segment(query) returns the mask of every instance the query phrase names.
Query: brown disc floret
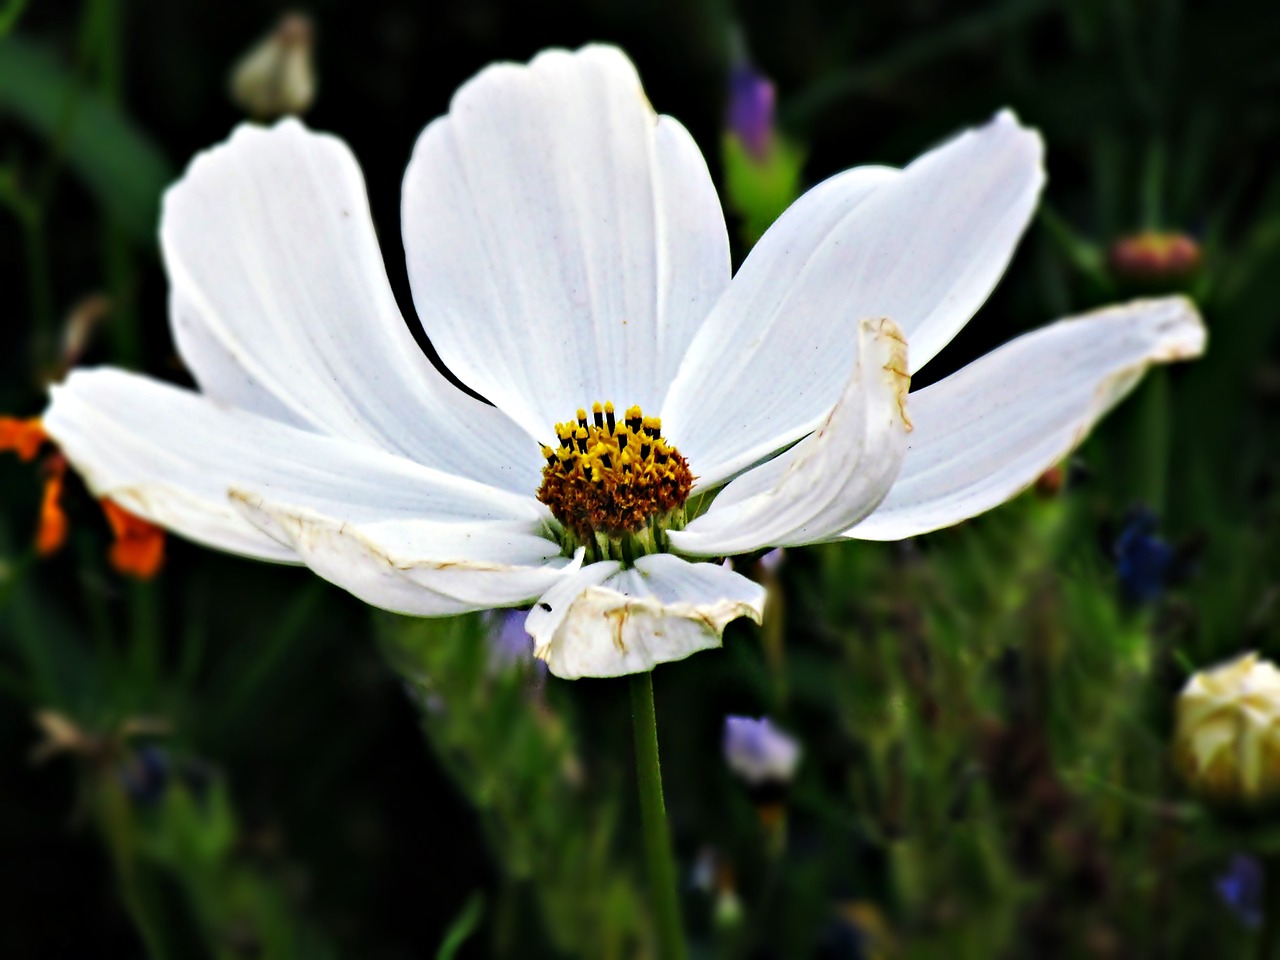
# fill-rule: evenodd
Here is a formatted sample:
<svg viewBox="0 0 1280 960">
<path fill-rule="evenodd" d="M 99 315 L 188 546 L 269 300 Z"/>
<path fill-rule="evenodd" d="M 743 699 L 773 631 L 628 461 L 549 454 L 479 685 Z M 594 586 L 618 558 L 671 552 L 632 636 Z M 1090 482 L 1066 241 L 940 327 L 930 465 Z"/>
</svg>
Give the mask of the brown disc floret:
<svg viewBox="0 0 1280 960">
<path fill-rule="evenodd" d="M 631 406 L 619 422 L 612 403 L 594 403 L 590 417 L 585 409 L 578 409 L 576 420 L 555 425 L 559 446 L 541 448 L 547 462 L 537 497 L 557 519 L 583 543 L 600 534 L 612 539 L 643 530 L 656 518 L 662 518 L 683 506 L 695 480 L 684 457 L 661 436 L 661 422 L 657 417 L 644 417 L 639 406 Z"/>
</svg>

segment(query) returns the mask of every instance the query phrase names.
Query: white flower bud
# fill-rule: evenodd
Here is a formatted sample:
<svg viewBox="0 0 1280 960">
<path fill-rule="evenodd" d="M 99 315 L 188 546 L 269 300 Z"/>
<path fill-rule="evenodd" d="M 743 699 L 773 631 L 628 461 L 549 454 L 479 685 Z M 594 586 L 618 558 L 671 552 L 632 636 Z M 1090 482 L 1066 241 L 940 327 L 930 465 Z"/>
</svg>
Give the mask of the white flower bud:
<svg viewBox="0 0 1280 960">
<path fill-rule="evenodd" d="M 313 64 L 313 28 L 310 20 L 302 14 L 292 13 L 283 16 L 275 28 L 246 54 L 233 69 L 230 88 L 233 101 L 252 118 L 262 121 L 271 121 L 287 115 L 302 115 L 309 109 L 315 97 L 316 79 Z"/>
<path fill-rule="evenodd" d="M 1252 653 L 1225 664 L 1193 675 L 1178 698 L 1176 714 L 1175 761 L 1188 784 L 1198 792 L 1215 800 L 1253 804 L 1280 796 L 1280 668 Z"/>
</svg>

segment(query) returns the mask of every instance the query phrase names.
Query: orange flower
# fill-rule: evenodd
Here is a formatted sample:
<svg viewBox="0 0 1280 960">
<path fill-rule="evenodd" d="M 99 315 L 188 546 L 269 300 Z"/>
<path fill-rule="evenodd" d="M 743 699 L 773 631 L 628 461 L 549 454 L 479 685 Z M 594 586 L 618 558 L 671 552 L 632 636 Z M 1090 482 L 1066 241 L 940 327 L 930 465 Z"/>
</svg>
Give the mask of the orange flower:
<svg viewBox="0 0 1280 960">
<path fill-rule="evenodd" d="M 165 541 L 163 531 L 158 527 L 124 509 L 110 499 L 104 499 L 100 502 L 116 539 L 109 553 L 110 562 L 117 571 L 148 580 L 157 573 L 163 562 Z"/>
<path fill-rule="evenodd" d="M 55 454 L 47 461 L 45 483 L 41 503 L 39 523 L 35 541 L 37 553 L 42 556 L 48 556 L 59 550 L 65 543 L 69 526 L 67 517 L 61 503 L 63 493 L 66 468 L 66 459 L 60 454 Z"/>
<path fill-rule="evenodd" d="M 129 512 L 110 499 L 102 498 L 100 502 L 115 538 L 109 554 L 111 565 L 121 573 L 145 579 L 153 577 L 162 565 L 164 557 L 164 534 L 161 529 Z M 44 461 L 45 476 L 35 548 L 39 556 L 48 556 L 58 551 L 66 542 L 70 524 L 62 505 L 67 465 L 65 457 L 55 450 Z M 0 417 L 0 452 L 12 451 L 25 463 L 34 460 L 42 446 L 50 441 L 38 418 L 24 419 Z"/>
<path fill-rule="evenodd" d="M 43 429 L 39 418 L 22 419 L 7 417 L 0 417 L 0 452 L 14 451 L 22 461 L 27 462 L 34 460 L 40 448 L 48 439 Z"/>
</svg>

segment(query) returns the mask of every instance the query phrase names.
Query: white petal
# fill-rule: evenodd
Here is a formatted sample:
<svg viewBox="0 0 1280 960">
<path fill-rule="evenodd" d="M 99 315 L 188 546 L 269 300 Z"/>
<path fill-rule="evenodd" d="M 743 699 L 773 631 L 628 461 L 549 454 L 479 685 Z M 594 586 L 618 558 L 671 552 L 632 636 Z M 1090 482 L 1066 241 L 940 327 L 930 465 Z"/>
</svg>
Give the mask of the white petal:
<svg viewBox="0 0 1280 960">
<path fill-rule="evenodd" d="M 588 565 L 547 592 L 530 611 L 525 628 L 535 638 L 535 656 L 546 661 L 552 673 L 566 679 L 617 676 L 650 670 L 659 663 L 682 659 L 700 650 L 721 646 L 722 629 L 732 620 L 744 616 L 761 623 L 765 596 L 764 588 L 720 564 L 688 562 L 668 553 L 641 557 L 632 568 L 624 569 L 615 560 Z"/>
<path fill-rule="evenodd" d="M 859 539 L 896 540 L 955 524 L 1011 499 L 1077 446 L 1099 419 L 1135 385 L 1150 365 L 1194 358 L 1203 352 L 1206 334 L 1194 305 L 1183 297 L 1141 300 L 1056 323 L 1014 340 L 946 378 L 908 397 L 908 410 L 915 427 L 899 477 L 879 508 L 845 535 Z"/>
<path fill-rule="evenodd" d="M 353 523 L 395 518 L 490 519 L 541 522 L 547 514 L 538 502 L 437 471 L 400 457 L 335 438 L 326 437 L 241 410 L 223 407 L 203 396 L 149 379 L 112 369 L 78 370 L 52 392 L 52 403 L 42 418 L 46 428 L 97 497 L 110 497 L 134 513 L 186 537 L 217 548 L 266 559 L 297 561 L 292 548 L 266 536 L 242 518 L 227 499 L 230 489 L 238 488 L 329 512 Z"/>
<path fill-rule="evenodd" d="M 888 316 L 902 328 L 910 347 L 913 374 L 952 338 L 987 297 L 1004 270 L 1033 211 L 1043 180 L 1041 140 L 1005 112 L 988 125 L 965 133 L 921 157 L 900 172 L 876 168 L 854 170 L 833 178 L 802 197 L 761 239 L 694 340 L 661 414 L 666 434 L 686 457 L 703 487 L 713 486 L 815 428 L 835 401 L 852 362 L 858 322 Z"/>
<path fill-rule="evenodd" d="M 906 450 L 909 427 L 904 410 L 908 387 L 906 344 L 898 327 L 890 320 L 864 322 L 861 326 L 858 356 L 841 398 L 818 430 L 772 460 L 744 474 L 724 488 L 707 513 L 691 522 L 685 530 L 668 534 L 673 547 L 682 553 L 705 556 L 730 555 L 769 546 L 794 546 L 831 539 L 868 514 L 880 503 L 894 481 Z"/>
<path fill-rule="evenodd" d="M 723 215 L 704 160 L 688 133 L 674 120 L 653 113 L 630 61 L 615 48 L 592 46 L 575 53 L 546 51 L 526 66 L 506 64 L 490 67 L 458 90 L 448 115 L 431 123 L 419 138 L 405 179 L 402 223 L 414 298 L 425 330 L 444 361 L 459 378 L 521 423 L 534 437 L 551 438 L 553 425 L 598 399 L 655 413 L 694 332 L 730 279 L 729 252 Z"/>
<path fill-rule="evenodd" d="M 571 561 L 561 555 L 560 546 L 537 533 L 537 524 L 494 521 L 459 524 L 417 520 L 390 520 L 364 524 L 350 523 L 315 510 L 273 502 L 248 492 L 233 491 L 232 498 L 240 512 L 261 531 L 291 546 L 311 570 L 369 604 L 398 613 L 420 616 L 442 616 L 525 603 L 544 593 L 560 580 L 571 578 L 581 564 L 582 551 Z"/>
<path fill-rule="evenodd" d="M 203 391 L 216 399 L 319 432 L 392 451 L 431 466 L 524 494 L 537 488 L 540 463 L 537 446 L 505 415 L 458 390 L 435 369 L 416 344 L 395 303 L 380 254 L 359 167 L 347 146 L 335 137 L 313 133 L 293 119 L 268 129 L 242 125 L 227 142 L 196 157 L 184 177 L 165 195 L 160 237 L 171 284 L 171 324 L 180 352 Z"/>
</svg>

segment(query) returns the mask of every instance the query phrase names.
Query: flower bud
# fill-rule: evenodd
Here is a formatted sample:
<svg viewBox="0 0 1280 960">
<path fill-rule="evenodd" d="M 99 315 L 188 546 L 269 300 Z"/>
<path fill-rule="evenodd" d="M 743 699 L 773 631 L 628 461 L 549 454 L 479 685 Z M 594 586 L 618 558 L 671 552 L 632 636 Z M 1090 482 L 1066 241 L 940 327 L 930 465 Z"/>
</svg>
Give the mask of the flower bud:
<svg viewBox="0 0 1280 960">
<path fill-rule="evenodd" d="M 1061 464 L 1056 464 L 1049 468 L 1038 477 L 1034 485 L 1035 493 L 1045 499 L 1051 499 L 1061 494 L 1066 484 L 1067 472 L 1065 467 Z"/>
<path fill-rule="evenodd" d="M 302 14 L 290 13 L 283 16 L 275 28 L 246 54 L 233 69 L 230 88 L 233 101 L 253 119 L 266 122 L 288 115 L 302 115 L 309 109 L 315 97 L 316 81 L 313 63 L 313 28 L 310 20 Z"/>
<path fill-rule="evenodd" d="M 63 332 L 58 380 L 64 378 L 71 369 L 81 363 L 88 352 L 97 331 L 111 314 L 113 307 L 109 297 L 101 293 L 94 293 L 86 296 L 75 304 L 67 318 Z"/>
<path fill-rule="evenodd" d="M 740 218 L 743 238 L 748 245 L 754 244 L 773 222 L 800 194 L 804 151 L 777 130 L 775 120 L 776 90 L 769 78 L 752 66 L 744 53 L 736 56 L 729 74 L 723 149 L 726 199 L 734 214 Z"/>
<path fill-rule="evenodd" d="M 1193 675 L 1179 696 L 1176 709 L 1175 764 L 1191 788 L 1210 799 L 1232 804 L 1255 805 L 1280 796 L 1280 672 L 1274 664 L 1251 653 L 1226 664 Z"/>
<path fill-rule="evenodd" d="M 759 162 L 765 159 L 774 145 L 774 123 L 776 92 L 772 82 L 747 62 L 736 63 L 730 72 L 726 125 L 730 133 L 738 138 L 751 156 Z"/>
<path fill-rule="evenodd" d="M 717 928 L 723 931 L 731 930 L 740 926 L 745 916 L 745 912 L 741 900 L 734 889 L 730 887 L 721 890 L 716 897 L 714 911 L 714 921 Z"/>
<path fill-rule="evenodd" d="M 1195 239 L 1183 233 L 1148 230 L 1117 240 L 1111 247 L 1108 256 L 1111 269 L 1118 278 L 1142 284 L 1175 284 L 1194 275 L 1201 263 L 1201 249 Z"/>
</svg>

